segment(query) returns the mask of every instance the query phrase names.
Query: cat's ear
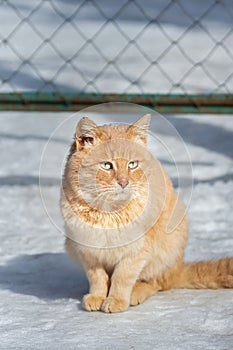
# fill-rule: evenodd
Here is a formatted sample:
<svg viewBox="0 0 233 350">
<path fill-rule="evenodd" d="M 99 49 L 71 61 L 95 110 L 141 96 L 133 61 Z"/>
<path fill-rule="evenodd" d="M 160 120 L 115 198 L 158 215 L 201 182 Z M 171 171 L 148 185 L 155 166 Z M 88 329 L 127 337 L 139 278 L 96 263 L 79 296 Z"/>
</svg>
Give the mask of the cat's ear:
<svg viewBox="0 0 233 350">
<path fill-rule="evenodd" d="M 140 143 L 146 144 L 147 143 L 147 139 L 148 131 L 151 119 L 151 115 L 150 114 L 146 114 L 138 120 L 133 124 L 129 126 L 128 130 L 128 134 L 136 141 Z"/>
<path fill-rule="evenodd" d="M 92 120 L 87 117 L 83 117 L 78 123 L 76 129 L 75 139 L 78 149 L 89 148 L 96 144 L 101 132 L 99 128 Z"/>
</svg>

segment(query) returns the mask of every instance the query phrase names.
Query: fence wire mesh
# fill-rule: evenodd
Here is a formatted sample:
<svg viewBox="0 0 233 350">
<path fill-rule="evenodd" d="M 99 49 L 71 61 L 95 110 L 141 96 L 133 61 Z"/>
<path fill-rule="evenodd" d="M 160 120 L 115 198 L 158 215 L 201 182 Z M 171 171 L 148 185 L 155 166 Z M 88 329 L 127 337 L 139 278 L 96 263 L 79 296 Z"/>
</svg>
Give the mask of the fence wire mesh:
<svg viewBox="0 0 233 350">
<path fill-rule="evenodd" d="M 28 2 L 24 0 L 0 0 L 0 80 L 0 92 L 22 92 L 29 91 L 39 93 L 51 92 L 58 93 L 115 93 L 126 94 L 135 93 L 140 94 L 151 93 L 172 94 L 215 93 L 232 94 L 233 87 L 233 0 L 198 0 L 194 1 L 180 0 L 121 0 L 115 1 L 99 0 L 36 0 Z"/>
</svg>

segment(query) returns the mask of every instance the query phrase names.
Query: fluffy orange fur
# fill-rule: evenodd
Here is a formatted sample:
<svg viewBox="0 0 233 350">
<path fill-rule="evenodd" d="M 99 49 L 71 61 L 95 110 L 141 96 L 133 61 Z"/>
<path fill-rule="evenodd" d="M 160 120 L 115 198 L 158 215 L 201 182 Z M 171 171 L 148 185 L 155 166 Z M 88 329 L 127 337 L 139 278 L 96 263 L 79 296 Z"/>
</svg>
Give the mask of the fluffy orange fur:
<svg viewBox="0 0 233 350">
<path fill-rule="evenodd" d="M 132 125 L 110 126 L 98 126 L 88 118 L 82 118 L 78 123 L 74 140 L 66 163 L 61 194 L 61 207 L 65 223 L 67 251 L 84 270 L 89 281 L 90 287 L 89 293 L 83 297 L 83 307 L 89 311 L 101 310 L 108 313 L 124 311 L 131 305 L 140 304 L 158 291 L 173 288 L 233 288 L 233 257 L 213 261 L 193 263 L 185 263 L 183 259 L 188 233 L 188 224 L 185 208 L 177 196 L 166 172 L 158 161 L 152 159 L 146 147 L 150 116 L 146 115 Z M 166 232 L 173 215 L 172 232 Z"/>
</svg>

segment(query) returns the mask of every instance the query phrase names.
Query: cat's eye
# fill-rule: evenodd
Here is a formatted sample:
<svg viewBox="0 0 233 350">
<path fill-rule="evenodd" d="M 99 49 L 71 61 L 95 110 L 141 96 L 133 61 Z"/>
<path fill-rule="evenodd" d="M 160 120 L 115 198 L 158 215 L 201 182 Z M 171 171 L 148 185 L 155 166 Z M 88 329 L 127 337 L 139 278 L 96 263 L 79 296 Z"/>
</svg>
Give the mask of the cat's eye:
<svg viewBox="0 0 233 350">
<path fill-rule="evenodd" d="M 128 168 L 130 169 L 134 169 L 138 167 L 138 161 L 130 161 L 128 164 Z"/>
<path fill-rule="evenodd" d="M 113 169 L 113 166 L 111 162 L 101 162 L 100 165 L 101 168 L 105 170 L 108 170 Z"/>
</svg>

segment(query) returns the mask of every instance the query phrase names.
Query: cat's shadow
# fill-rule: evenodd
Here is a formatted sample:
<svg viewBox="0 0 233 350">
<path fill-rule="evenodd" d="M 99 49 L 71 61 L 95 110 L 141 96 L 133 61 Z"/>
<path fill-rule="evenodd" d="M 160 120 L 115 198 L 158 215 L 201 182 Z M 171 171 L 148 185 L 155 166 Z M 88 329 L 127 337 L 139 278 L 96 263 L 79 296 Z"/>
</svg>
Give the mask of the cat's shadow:
<svg viewBox="0 0 233 350">
<path fill-rule="evenodd" d="M 43 299 L 48 299 L 73 298 L 81 301 L 82 296 L 88 291 L 88 282 L 83 271 L 79 270 L 76 266 L 65 253 L 41 253 L 43 254 L 27 255 L 21 255 L 10 260 L 4 265 L 0 266 L 0 288 L 2 289 L 9 290 L 17 294 L 31 295 Z"/>
</svg>

